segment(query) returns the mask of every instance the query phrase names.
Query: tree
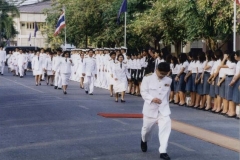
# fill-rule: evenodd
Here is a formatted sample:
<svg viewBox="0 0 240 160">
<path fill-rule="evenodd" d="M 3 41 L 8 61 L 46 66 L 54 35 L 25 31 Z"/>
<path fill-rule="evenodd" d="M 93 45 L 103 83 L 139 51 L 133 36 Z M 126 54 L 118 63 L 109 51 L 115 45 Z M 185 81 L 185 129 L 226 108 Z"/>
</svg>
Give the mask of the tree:
<svg viewBox="0 0 240 160">
<path fill-rule="evenodd" d="M 17 7 L 4 0 L 0 0 L 0 45 L 3 45 L 2 41 L 3 39 L 8 40 L 15 37 L 17 33 L 16 29 L 14 27 L 14 23 L 12 17 L 19 16 L 19 13 Z"/>
</svg>

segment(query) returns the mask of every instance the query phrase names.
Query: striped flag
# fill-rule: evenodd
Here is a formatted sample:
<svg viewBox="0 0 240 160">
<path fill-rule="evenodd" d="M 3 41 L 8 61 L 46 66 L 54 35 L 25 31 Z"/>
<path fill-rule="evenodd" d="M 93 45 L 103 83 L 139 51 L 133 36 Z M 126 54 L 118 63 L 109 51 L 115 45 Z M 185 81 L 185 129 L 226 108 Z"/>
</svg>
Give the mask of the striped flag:
<svg viewBox="0 0 240 160">
<path fill-rule="evenodd" d="M 65 21 L 65 12 L 63 9 L 63 11 L 59 18 L 57 23 L 56 28 L 54 35 L 55 36 L 57 36 L 64 27 L 66 26 Z"/>
<path fill-rule="evenodd" d="M 38 30 L 38 26 L 36 22 L 34 22 L 34 29 L 35 27 L 34 32 L 34 37 L 36 37 L 36 34 Z"/>
<path fill-rule="evenodd" d="M 236 0 L 236 2 L 239 6 L 240 4 L 240 0 Z"/>
</svg>

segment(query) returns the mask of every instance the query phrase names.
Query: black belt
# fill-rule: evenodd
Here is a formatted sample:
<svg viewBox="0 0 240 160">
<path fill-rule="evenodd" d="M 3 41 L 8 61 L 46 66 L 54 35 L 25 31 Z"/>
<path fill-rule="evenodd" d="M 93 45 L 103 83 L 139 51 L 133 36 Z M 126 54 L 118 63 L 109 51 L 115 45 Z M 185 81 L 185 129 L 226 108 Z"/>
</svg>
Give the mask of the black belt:
<svg viewBox="0 0 240 160">
<path fill-rule="evenodd" d="M 227 77 L 233 77 L 235 75 L 227 75 Z"/>
</svg>

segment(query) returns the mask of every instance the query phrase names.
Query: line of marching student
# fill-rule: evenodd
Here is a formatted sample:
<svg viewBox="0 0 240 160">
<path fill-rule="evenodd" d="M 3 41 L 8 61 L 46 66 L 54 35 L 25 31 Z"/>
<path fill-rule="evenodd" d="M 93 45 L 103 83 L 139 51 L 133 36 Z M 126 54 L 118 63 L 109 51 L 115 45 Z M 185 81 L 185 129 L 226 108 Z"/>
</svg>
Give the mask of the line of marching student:
<svg viewBox="0 0 240 160">
<path fill-rule="evenodd" d="M 23 77 L 27 68 L 32 68 L 35 77 L 36 86 L 41 85 L 41 82 L 47 74 L 46 82 L 56 89 L 63 89 L 63 93 L 66 94 L 69 79 L 80 82 L 80 88 L 84 88 L 87 94 L 93 95 L 94 90 L 94 86 L 106 89 L 109 89 L 111 98 L 115 90 L 115 100 L 117 103 L 121 93 L 121 102 L 125 102 L 125 93 L 140 96 L 141 82 L 144 76 L 155 71 L 157 65 L 161 62 L 165 61 L 171 64 L 171 71 L 168 76 L 171 76 L 173 80 L 171 87 L 170 102 L 177 104 L 181 106 L 185 105 L 192 108 L 209 111 L 216 113 L 225 115 L 228 117 L 236 117 L 236 106 L 240 104 L 240 96 L 239 92 L 240 78 L 240 51 L 234 52 L 226 51 L 223 53 L 220 49 L 214 52 L 210 51 L 205 52 L 191 52 L 188 54 L 183 53 L 176 57 L 163 51 L 161 52 L 156 52 L 152 49 L 146 50 L 139 52 L 127 52 L 127 48 L 123 47 L 119 48 L 103 48 L 91 50 L 87 49 L 77 49 L 70 52 L 72 53 L 59 51 L 53 52 L 49 50 L 36 52 L 29 52 L 16 49 L 13 53 L 8 54 L 4 60 L 2 47 L 0 53 L 0 62 L 2 63 L 8 60 L 7 62 L 10 69 L 14 74 Z M 1 65 L 2 70 L 5 65 Z M 3 69 L 0 74 L 3 74 Z M 214 101 L 214 106 L 211 105 Z"/>
</svg>

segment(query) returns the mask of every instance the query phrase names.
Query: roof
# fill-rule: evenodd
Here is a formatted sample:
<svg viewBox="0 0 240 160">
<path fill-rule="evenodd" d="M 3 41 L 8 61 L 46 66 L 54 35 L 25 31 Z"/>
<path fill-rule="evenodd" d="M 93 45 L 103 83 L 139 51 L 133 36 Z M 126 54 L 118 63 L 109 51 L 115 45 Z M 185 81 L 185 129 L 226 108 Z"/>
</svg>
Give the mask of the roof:
<svg viewBox="0 0 240 160">
<path fill-rule="evenodd" d="M 45 2 L 41 2 L 28 5 L 25 5 L 18 7 L 20 13 L 43 13 L 44 9 L 48 9 L 51 8 L 51 1 L 43 1 Z"/>
</svg>

